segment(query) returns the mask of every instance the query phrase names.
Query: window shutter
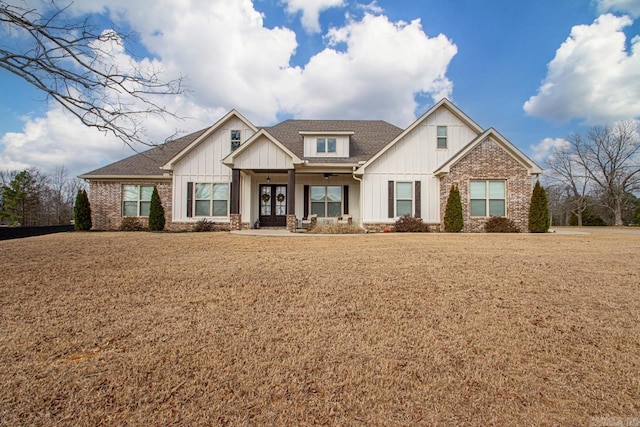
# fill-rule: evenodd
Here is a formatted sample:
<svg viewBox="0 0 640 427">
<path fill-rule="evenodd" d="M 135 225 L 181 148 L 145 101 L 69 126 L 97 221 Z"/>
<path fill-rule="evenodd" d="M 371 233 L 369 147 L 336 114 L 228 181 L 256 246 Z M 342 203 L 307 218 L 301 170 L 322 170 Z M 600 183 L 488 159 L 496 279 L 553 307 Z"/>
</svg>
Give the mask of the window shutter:
<svg viewBox="0 0 640 427">
<path fill-rule="evenodd" d="M 193 217 L 193 182 L 188 182 L 187 185 L 187 217 Z"/>
<path fill-rule="evenodd" d="M 343 214 L 349 214 L 349 187 L 348 185 L 344 185 L 343 190 Z"/>
<path fill-rule="evenodd" d="M 306 220 L 309 216 L 309 205 L 310 193 L 310 189 L 309 185 L 304 185 L 304 205 L 303 216 Z"/>
<path fill-rule="evenodd" d="M 415 215 L 413 215 L 417 218 L 421 218 L 421 181 L 415 181 L 415 210 L 414 208 Z"/>
<path fill-rule="evenodd" d="M 394 203 L 395 199 L 394 194 L 394 181 L 388 181 L 388 217 L 393 219 L 394 215 Z"/>
</svg>

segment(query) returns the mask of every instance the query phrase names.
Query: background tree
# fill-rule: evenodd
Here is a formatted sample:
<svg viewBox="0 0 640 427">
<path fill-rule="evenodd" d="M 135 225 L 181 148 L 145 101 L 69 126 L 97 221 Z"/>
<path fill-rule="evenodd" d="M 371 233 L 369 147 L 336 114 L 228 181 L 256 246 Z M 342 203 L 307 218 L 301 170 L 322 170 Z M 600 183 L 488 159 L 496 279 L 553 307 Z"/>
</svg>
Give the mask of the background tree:
<svg viewBox="0 0 640 427">
<path fill-rule="evenodd" d="M 564 200 L 564 208 L 568 210 L 569 216 L 575 217 L 579 226 L 583 226 L 583 213 L 589 206 L 589 199 L 588 194 L 590 181 L 589 176 L 583 165 L 577 161 L 576 154 L 570 143 L 569 146 L 561 147 L 555 149 L 546 162 L 547 168 L 548 178 L 567 194 Z"/>
<path fill-rule="evenodd" d="M 52 225 L 69 224 L 73 217 L 73 211 L 74 201 L 77 191 L 84 188 L 84 182 L 75 178 L 68 178 L 65 167 L 57 167 L 54 173 L 50 175 L 43 173 L 36 168 L 32 168 L 21 171 L 0 171 L 0 223 L 5 224 L 38 226 L 45 225 Z"/>
<path fill-rule="evenodd" d="M 29 170 L 25 170 L 16 174 L 10 182 L 2 187 L 2 210 L 0 213 L 0 217 L 11 225 L 15 226 L 20 225 L 26 226 L 37 225 L 39 214 L 38 210 L 40 202 L 37 181 Z"/>
<path fill-rule="evenodd" d="M 91 211 L 90 205 L 86 191 L 84 189 L 78 191 L 74 207 L 74 226 L 75 230 L 80 231 L 86 231 L 90 230 L 92 226 Z"/>
<path fill-rule="evenodd" d="M 583 138 L 580 134 L 574 135 L 570 140 L 578 164 L 583 167 L 601 195 L 602 204 L 612 211 L 614 218 L 614 225 L 624 225 L 623 215 L 626 205 L 630 202 L 632 194 L 640 189 L 640 129 L 637 121 L 622 121 L 613 125 L 592 127 Z"/>
<path fill-rule="evenodd" d="M 155 185 L 151 197 L 149 215 L 148 221 L 150 231 L 163 231 L 165 224 L 165 215 L 163 207 L 156 188 Z"/>
<path fill-rule="evenodd" d="M 462 205 L 460 193 L 458 187 L 454 183 L 451 187 L 445 210 L 444 222 L 445 232 L 458 232 L 462 230 L 464 225 Z"/>
<path fill-rule="evenodd" d="M 537 181 L 534 187 L 531 199 L 529 214 L 528 227 L 529 231 L 533 233 L 544 233 L 548 231 L 550 220 L 548 206 L 548 202 L 545 190 L 541 185 L 539 181 Z"/>
<path fill-rule="evenodd" d="M 147 140 L 143 124 L 149 116 L 173 115 L 160 102 L 159 95 L 170 95 L 182 93 L 182 78 L 164 81 L 160 77 L 160 72 L 153 68 L 152 62 L 144 61 L 142 66 L 131 59 L 123 65 L 124 40 L 129 36 L 119 34 L 112 30 L 101 31 L 87 20 L 75 20 L 67 13 L 69 6 L 60 7 L 52 0 L 43 2 L 43 10 L 28 7 L 25 3 L 9 2 L 0 0 L 0 28 L 13 37 L 3 36 L 0 45 L 0 67 L 22 78 L 54 100 L 84 124 L 114 135 L 129 145 L 139 142 L 150 145 Z"/>
</svg>

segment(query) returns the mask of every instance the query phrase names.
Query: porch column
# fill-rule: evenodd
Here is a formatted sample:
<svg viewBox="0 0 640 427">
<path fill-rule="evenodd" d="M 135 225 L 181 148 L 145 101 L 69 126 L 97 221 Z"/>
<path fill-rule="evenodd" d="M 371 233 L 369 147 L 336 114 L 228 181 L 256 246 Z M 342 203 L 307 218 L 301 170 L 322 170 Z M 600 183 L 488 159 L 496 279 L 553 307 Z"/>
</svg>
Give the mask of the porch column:
<svg viewBox="0 0 640 427">
<path fill-rule="evenodd" d="M 286 224 L 287 230 L 291 232 L 295 232 L 297 227 L 295 212 L 295 169 L 288 170 L 287 198 L 287 209 Z"/>
<path fill-rule="evenodd" d="M 288 170 L 288 174 L 287 197 L 288 197 L 287 204 L 287 215 L 295 215 L 295 170 Z"/>
<path fill-rule="evenodd" d="M 242 227 L 242 221 L 240 211 L 240 169 L 232 169 L 231 199 L 230 210 L 230 230 L 240 230 Z"/>
<path fill-rule="evenodd" d="M 231 199 L 230 214 L 240 214 L 240 169 L 232 169 L 232 176 L 231 195 Z"/>
</svg>

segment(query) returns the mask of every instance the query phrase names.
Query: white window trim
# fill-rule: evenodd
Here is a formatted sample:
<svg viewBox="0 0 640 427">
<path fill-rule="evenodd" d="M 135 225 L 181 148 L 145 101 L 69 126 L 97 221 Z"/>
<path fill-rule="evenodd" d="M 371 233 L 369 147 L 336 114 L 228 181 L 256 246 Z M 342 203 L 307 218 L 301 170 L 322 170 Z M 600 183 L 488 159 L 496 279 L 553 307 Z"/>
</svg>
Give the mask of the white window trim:
<svg viewBox="0 0 640 427">
<path fill-rule="evenodd" d="M 230 132 L 230 151 L 234 151 L 238 148 L 239 148 L 242 143 L 242 131 L 238 129 L 231 129 Z M 233 137 L 233 133 L 238 131 L 239 135 L 239 139 L 234 139 Z M 238 142 L 238 146 L 234 148 L 234 142 Z"/>
<path fill-rule="evenodd" d="M 230 183 L 226 182 L 194 182 L 193 187 L 193 199 L 192 203 L 193 215 L 194 218 L 226 218 L 230 216 L 230 201 L 231 193 Z M 196 199 L 196 190 L 197 186 L 202 184 L 207 184 L 211 186 L 210 191 L 211 197 L 208 199 Z M 226 200 L 226 214 L 223 216 L 217 215 L 213 215 L 213 202 L 217 200 L 217 201 Z M 227 199 L 214 199 L 214 185 L 227 185 Z M 209 200 L 209 215 L 198 215 L 196 208 L 197 201 L 202 201 L 205 200 Z"/>
<path fill-rule="evenodd" d="M 317 137 L 315 142 L 316 144 L 316 154 L 321 154 L 325 156 L 329 155 L 330 156 L 336 155 L 337 153 L 338 146 L 338 142 L 337 138 L 333 137 Z M 324 141 L 324 151 L 322 151 L 318 149 L 318 145 L 320 140 Z M 330 151 L 329 148 L 329 141 L 332 140 L 334 144 L 334 150 Z"/>
<path fill-rule="evenodd" d="M 504 204 L 505 206 L 504 211 L 504 215 L 499 217 L 508 218 L 508 208 L 507 197 L 508 193 L 507 180 L 505 179 L 493 178 L 495 179 L 469 179 L 469 216 L 473 218 L 489 218 L 497 215 L 490 215 L 490 200 L 504 200 Z M 471 182 L 480 181 L 485 183 L 485 209 L 486 215 L 472 215 L 471 210 Z M 504 182 L 504 199 L 491 199 L 489 192 L 489 182 Z M 482 200 L 480 199 L 472 199 L 475 200 Z"/>
<path fill-rule="evenodd" d="M 415 196 L 414 192 L 415 183 L 412 181 L 396 181 L 394 191 L 394 209 L 395 217 L 399 218 L 401 216 L 398 212 L 398 201 L 410 201 L 411 209 L 410 216 L 414 216 L 415 211 L 415 202 L 414 204 Z M 398 198 L 398 184 L 410 184 L 411 192 L 411 199 L 402 198 Z"/>
<path fill-rule="evenodd" d="M 444 125 L 440 125 L 436 126 L 436 149 L 439 150 L 447 150 L 448 148 L 448 126 Z M 445 136 L 440 136 L 437 131 L 442 128 L 444 128 L 445 132 Z M 444 138 L 445 146 L 440 148 L 439 143 L 440 138 Z"/>
<path fill-rule="evenodd" d="M 339 185 L 310 185 L 309 208 L 310 215 L 312 211 L 313 203 L 321 203 L 319 202 L 314 202 L 311 197 L 313 187 L 320 187 L 324 188 L 324 216 L 318 216 L 318 218 L 336 218 L 343 214 L 342 213 L 344 209 L 344 191 L 343 186 Z M 328 203 L 338 203 L 336 202 L 329 202 L 327 195 L 328 193 L 328 187 L 340 187 L 340 205 L 339 214 L 336 216 L 326 216 L 328 211 Z"/>
<path fill-rule="evenodd" d="M 121 184 L 121 217 L 145 217 L 148 215 L 141 215 L 141 202 L 150 202 L 151 199 L 147 200 L 141 200 L 142 190 L 141 192 L 142 187 L 148 187 L 153 189 L 154 185 L 138 184 Z M 128 186 L 131 187 L 137 187 L 137 199 L 135 202 L 137 203 L 136 210 L 136 216 L 125 215 L 125 202 L 134 202 L 133 200 L 129 201 L 124 201 L 124 193 L 125 195 L 124 188 Z"/>
</svg>

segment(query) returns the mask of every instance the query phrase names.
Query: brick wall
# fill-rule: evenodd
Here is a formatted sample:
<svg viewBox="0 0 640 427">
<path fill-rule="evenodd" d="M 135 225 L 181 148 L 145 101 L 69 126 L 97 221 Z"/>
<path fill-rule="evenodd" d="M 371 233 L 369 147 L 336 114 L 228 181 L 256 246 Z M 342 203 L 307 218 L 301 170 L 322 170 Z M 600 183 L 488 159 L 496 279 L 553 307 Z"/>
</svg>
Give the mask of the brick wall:
<svg viewBox="0 0 640 427">
<path fill-rule="evenodd" d="M 138 185 L 156 185 L 157 190 L 165 212 L 166 229 L 171 229 L 172 211 L 172 186 L 170 180 L 147 181 L 133 180 L 125 181 L 91 181 L 89 187 L 89 199 L 91 207 L 93 227 L 96 230 L 113 230 L 118 229 L 122 220 L 122 186 L 127 184 Z M 147 217 L 139 217 L 140 222 L 146 227 L 148 219 Z"/>
<path fill-rule="evenodd" d="M 451 167 L 450 173 L 441 178 L 440 191 L 442 229 L 444 229 L 444 214 L 451 185 L 457 184 L 460 191 L 463 209 L 464 227 L 463 232 L 482 232 L 487 218 L 470 217 L 469 181 L 475 179 L 488 180 L 492 179 L 501 180 L 506 180 L 506 214 L 519 228 L 522 232 L 526 232 L 528 227 L 528 216 L 532 187 L 532 177 L 528 175 L 527 169 L 518 162 L 498 144 L 489 138 L 487 138 Z"/>
</svg>

